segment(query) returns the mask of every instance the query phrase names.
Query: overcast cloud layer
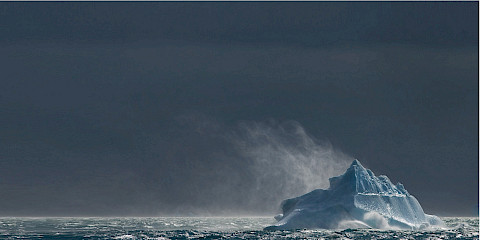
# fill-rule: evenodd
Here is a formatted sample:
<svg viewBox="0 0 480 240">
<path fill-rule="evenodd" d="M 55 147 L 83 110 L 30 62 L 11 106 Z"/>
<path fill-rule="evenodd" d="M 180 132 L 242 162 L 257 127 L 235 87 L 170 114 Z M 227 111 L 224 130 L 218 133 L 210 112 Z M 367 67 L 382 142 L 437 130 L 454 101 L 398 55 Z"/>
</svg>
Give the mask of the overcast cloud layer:
<svg viewBox="0 0 480 240">
<path fill-rule="evenodd" d="M 442 215 L 478 215 L 478 2 L 438 3 L 429 2 L 357 3 L 247 3 L 235 2 L 213 3 L 120 3 L 94 2 L 60 3 L 0 3 L 0 10 L 0 175 L 0 215 L 150 215 L 255 215 L 274 214 L 281 200 L 327 185 L 327 178 L 341 173 L 355 157 L 377 174 L 386 174 L 394 182 L 402 182 L 410 193 L 417 197 L 427 213 Z"/>
</svg>

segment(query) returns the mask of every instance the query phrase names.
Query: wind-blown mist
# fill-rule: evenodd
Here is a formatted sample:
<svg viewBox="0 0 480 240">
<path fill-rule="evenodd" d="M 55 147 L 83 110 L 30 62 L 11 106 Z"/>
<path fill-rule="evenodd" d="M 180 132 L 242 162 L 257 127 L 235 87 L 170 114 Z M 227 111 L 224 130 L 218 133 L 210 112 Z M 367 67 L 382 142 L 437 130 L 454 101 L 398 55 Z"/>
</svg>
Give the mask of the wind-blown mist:
<svg viewBox="0 0 480 240">
<path fill-rule="evenodd" d="M 187 175 L 179 181 L 192 188 L 189 196 L 196 199 L 194 205 L 178 206 L 173 214 L 268 214 L 278 211 L 280 202 L 284 199 L 297 196 L 317 188 L 323 188 L 328 186 L 328 178 L 342 173 L 347 167 L 352 158 L 333 148 L 327 141 L 320 141 L 309 135 L 299 123 L 292 121 L 280 123 L 274 121 L 266 122 L 245 122 L 229 127 L 204 117 L 189 117 L 186 121 L 184 132 L 192 131 L 191 137 L 197 139 L 186 144 L 210 143 L 203 146 L 191 146 L 183 151 L 190 151 L 196 147 L 204 148 L 198 153 L 198 159 L 186 159 L 185 165 L 195 164 L 196 168 L 180 173 Z M 203 164 L 197 164 L 200 158 Z"/>
<path fill-rule="evenodd" d="M 268 189 L 270 191 L 284 197 L 294 196 L 300 193 L 315 189 L 328 187 L 328 179 L 333 176 L 337 175 L 346 169 L 352 158 L 341 152 L 333 148 L 329 142 L 321 142 L 306 133 L 305 129 L 298 123 L 291 121 L 282 124 L 272 123 L 242 123 L 238 129 L 239 134 L 232 140 L 241 156 L 252 161 L 252 170 L 255 174 L 256 188 Z"/>
</svg>

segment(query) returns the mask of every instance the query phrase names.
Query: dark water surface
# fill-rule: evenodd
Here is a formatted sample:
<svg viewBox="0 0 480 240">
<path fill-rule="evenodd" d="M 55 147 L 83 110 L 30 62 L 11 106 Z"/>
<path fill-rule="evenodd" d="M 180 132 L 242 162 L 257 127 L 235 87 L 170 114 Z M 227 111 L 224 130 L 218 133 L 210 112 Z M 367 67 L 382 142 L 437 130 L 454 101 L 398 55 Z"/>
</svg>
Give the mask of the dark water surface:
<svg viewBox="0 0 480 240">
<path fill-rule="evenodd" d="M 425 231 L 400 231 L 355 229 L 339 230 L 309 230 L 287 231 L 262 231 L 263 228 L 276 222 L 270 217 L 176 217 L 134 218 L 10 218 L 0 218 L 0 239 L 479 239 L 479 218 L 442 218 L 449 228 Z"/>
</svg>

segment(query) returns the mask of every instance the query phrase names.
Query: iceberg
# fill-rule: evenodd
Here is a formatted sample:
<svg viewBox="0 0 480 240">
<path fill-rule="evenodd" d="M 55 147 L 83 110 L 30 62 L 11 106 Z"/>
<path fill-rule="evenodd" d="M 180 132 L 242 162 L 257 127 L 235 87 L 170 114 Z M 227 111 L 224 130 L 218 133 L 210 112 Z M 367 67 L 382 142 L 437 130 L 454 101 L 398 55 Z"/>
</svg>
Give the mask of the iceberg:
<svg viewBox="0 0 480 240">
<path fill-rule="evenodd" d="M 387 176 L 375 176 L 371 170 L 364 168 L 358 160 L 354 160 L 344 174 L 330 179 L 330 186 L 328 190 L 318 189 L 298 197 L 285 200 L 281 203 L 282 214 L 275 216 L 277 223 L 264 229 L 267 230 L 317 229 L 337 229 L 360 228 L 389 229 L 405 229 L 418 230 L 433 227 L 445 227 L 443 221 L 437 216 L 425 214 L 417 199 L 408 192 L 401 183 L 393 184 Z"/>
</svg>

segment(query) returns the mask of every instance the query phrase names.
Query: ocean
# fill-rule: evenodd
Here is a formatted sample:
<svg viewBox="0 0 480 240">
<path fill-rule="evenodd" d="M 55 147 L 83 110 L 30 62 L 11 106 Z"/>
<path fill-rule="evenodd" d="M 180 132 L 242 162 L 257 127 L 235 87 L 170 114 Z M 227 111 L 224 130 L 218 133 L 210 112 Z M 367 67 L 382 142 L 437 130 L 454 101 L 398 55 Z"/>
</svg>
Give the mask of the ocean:
<svg viewBox="0 0 480 240">
<path fill-rule="evenodd" d="M 51 218 L 0 217 L 0 239 L 155 239 L 159 240 L 174 239 L 479 239 L 479 218 L 452 217 L 442 218 L 447 225 L 447 229 L 423 231 L 400 231 L 357 229 L 337 230 L 307 230 L 285 231 L 263 231 L 263 228 L 276 222 L 272 217 L 134 217 L 102 218 L 98 217 L 84 218 L 73 217 Z"/>
</svg>

